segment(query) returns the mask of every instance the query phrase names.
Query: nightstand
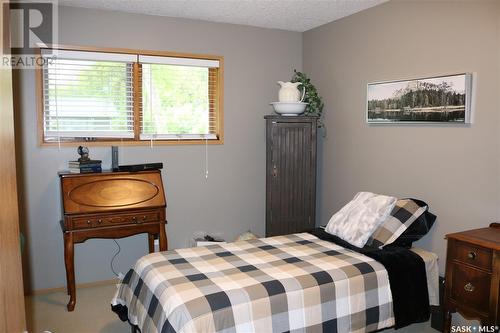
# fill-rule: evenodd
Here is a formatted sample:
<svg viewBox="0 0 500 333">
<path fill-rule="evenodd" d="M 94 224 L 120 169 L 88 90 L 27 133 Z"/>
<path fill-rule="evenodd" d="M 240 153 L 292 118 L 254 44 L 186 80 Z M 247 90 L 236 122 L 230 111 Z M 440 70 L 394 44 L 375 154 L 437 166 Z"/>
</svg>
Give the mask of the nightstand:
<svg viewBox="0 0 500 333">
<path fill-rule="evenodd" d="M 458 312 L 468 319 L 479 319 L 482 325 L 500 325 L 500 308 L 499 304 L 500 294 L 500 223 L 492 223 L 489 228 L 477 229 L 445 235 L 448 242 L 447 250 L 444 312 L 445 319 L 444 326 L 444 332 L 450 332 L 451 322 L 451 316 L 452 312 Z"/>
</svg>

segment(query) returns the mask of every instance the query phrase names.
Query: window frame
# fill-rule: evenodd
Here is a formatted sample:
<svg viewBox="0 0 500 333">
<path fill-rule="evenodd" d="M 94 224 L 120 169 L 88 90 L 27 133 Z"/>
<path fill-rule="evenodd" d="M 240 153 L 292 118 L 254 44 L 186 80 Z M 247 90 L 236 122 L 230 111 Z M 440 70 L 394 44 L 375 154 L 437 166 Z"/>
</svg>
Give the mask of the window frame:
<svg viewBox="0 0 500 333">
<path fill-rule="evenodd" d="M 46 141 L 44 130 L 44 101 L 43 66 L 37 66 L 35 70 L 35 80 L 38 133 L 39 146 L 75 146 L 83 144 L 90 146 L 108 146 L 112 144 L 119 145 L 143 146 L 158 145 L 200 145 L 202 144 L 219 145 L 224 143 L 224 119 L 223 114 L 224 87 L 223 83 L 224 71 L 224 60 L 223 56 L 203 54 L 180 53 L 167 51 L 159 51 L 116 48 L 108 48 L 81 46 L 61 45 L 49 45 L 37 48 L 37 58 L 42 58 L 42 49 L 48 49 L 78 51 L 117 53 L 150 56 L 156 56 L 199 59 L 210 60 L 215 60 L 219 62 L 219 66 L 217 70 L 217 85 L 213 92 L 216 96 L 215 100 L 217 105 L 215 106 L 216 124 L 215 133 L 218 139 L 166 139 L 140 140 L 141 115 L 142 117 L 141 102 L 142 84 L 140 80 L 140 74 L 141 64 L 137 62 L 132 63 L 133 67 L 133 83 L 134 87 L 133 91 L 134 101 L 133 108 L 134 130 L 134 137 L 121 139 L 113 138 L 95 138 L 92 140 L 86 140 L 78 138 L 63 138 L 59 141 Z M 43 61 L 37 59 L 37 63 L 43 63 Z"/>
</svg>

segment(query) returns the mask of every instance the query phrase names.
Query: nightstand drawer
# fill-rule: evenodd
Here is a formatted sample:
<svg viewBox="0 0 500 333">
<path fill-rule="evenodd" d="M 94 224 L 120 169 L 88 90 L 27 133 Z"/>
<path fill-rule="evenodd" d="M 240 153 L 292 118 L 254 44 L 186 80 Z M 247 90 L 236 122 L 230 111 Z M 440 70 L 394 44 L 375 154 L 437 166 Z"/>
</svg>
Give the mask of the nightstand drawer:
<svg viewBox="0 0 500 333">
<path fill-rule="evenodd" d="M 474 268 L 459 264 L 454 263 L 452 267 L 452 283 L 451 298 L 472 309 L 479 312 L 488 313 L 491 281 L 491 274 Z"/>
<path fill-rule="evenodd" d="M 492 265 L 492 250 L 473 245 L 468 243 L 457 241 L 456 244 L 453 259 L 457 260 L 461 262 L 466 263 L 479 268 L 491 271 Z"/>
</svg>

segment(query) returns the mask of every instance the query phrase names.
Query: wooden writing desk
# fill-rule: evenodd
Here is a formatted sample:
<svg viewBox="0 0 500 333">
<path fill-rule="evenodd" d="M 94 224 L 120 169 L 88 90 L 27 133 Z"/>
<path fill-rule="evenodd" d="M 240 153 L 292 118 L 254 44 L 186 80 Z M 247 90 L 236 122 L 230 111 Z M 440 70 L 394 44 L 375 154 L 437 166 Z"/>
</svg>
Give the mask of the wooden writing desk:
<svg viewBox="0 0 500 333">
<path fill-rule="evenodd" d="M 68 311 L 73 311 L 76 303 L 76 298 L 74 264 L 74 244 L 83 242 L 91 238 L 105 238 L 112 239 L 125 237 L 141 233 L 148 233 L 149 253 L 154 252 L 154 238 L 158 234 L 160 251 L 167 251 L 167 239 L 165 230 L 166 218 L 166 203 L 160 170 L 152 171 L 130 172 L 109 172 L 80 174 L 60 173 L 62 201 L 62 217 L 61 226 L 64 236 L 64 247 L 67 284 L 67 290 L 70 300 L 67 306 Z"/>
</svg>

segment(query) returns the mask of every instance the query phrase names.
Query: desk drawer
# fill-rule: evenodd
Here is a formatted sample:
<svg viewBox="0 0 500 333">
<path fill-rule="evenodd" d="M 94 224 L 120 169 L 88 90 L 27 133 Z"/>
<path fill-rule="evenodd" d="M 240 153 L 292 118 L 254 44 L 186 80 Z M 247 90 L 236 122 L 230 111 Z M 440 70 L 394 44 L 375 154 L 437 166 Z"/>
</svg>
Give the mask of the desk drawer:
<svg viewBox="0 0 500 333">
<path fill-rule="evenodd" d="M 465 263 L 469 264 L 478 268 L 484 269 L 490 271 L 492 266 L 492 250 L 471 244 L 463 242 L 457 241 L 456 244 L 453 259 Z"/>
<path fill-rule="evenodd" d="M 106 226 L 122 224 L 137 224 L 142 223 L 155 222 L 159 221 L 160 217 L 159 212 L 142 212 L 138 213 L 117 214 L 106 218 L 103 218 L 100 224 L 98 222 L 98 226 Z"/>
<path fill-rule="evenodd" d="M 77 218 L 73 218 L 72 221 L 72 229 L 83 229 L 92 228 L 97 222 L 98 221 L 94 218 L 90 217 L 81 217 Z"/>
<path fill-rule="evenodd" d="M 105 215 L 92 216 L 80 217 L 76 217 L 72 218 L 72 229 L 84 229 L 101 227 L 106 226 L 120 225 L 131 224 L 136 224 L 154 222 L 160 221 L 160 211 L 148 211 L 146 212 L 142 212 L 120 213 Z"/>
</svg>

